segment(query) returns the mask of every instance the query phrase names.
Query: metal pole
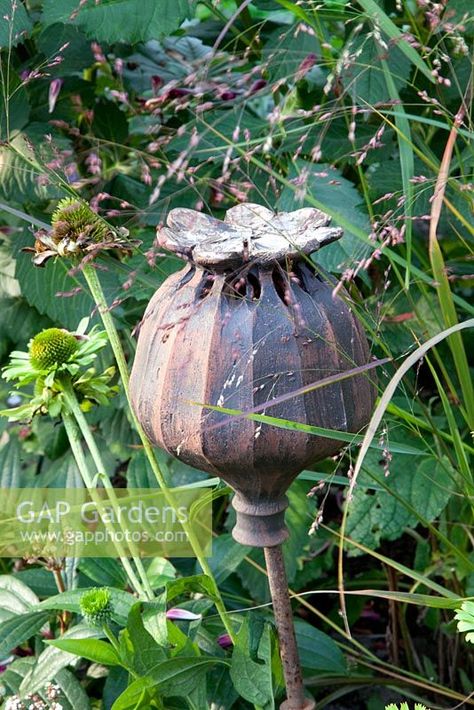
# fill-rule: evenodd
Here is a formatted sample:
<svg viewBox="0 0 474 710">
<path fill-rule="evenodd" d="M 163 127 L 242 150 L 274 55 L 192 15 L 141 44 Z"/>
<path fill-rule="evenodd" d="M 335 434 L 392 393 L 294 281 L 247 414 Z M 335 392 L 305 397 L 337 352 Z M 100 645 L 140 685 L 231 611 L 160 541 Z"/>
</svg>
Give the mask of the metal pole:
<svg viewBox="0 0 474 710">
<path fill-rule="evenodd" d="M 287 694 L 287 700 L 280 706 L 280 710 L 314 710 L 316 704 L 310 699 L 305 699 L 303 682 L 298 653 L 294 628 L 291 605 L 288 590 L 288 585 L 281 545 L 264 548 L 270 590 L 279 640 L 281 657 Z"/>
</svg>

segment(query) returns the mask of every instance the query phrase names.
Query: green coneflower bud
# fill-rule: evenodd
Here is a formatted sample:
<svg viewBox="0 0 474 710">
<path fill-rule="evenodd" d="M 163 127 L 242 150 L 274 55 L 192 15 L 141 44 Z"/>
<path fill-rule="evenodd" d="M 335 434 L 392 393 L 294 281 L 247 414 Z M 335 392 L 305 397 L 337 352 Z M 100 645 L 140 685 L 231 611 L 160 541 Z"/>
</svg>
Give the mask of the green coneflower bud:
<svg viewBox="0 0 474 710">
<path fill-rule="evenodd" d="M 93 588 L 82 595 L 80 599 L 80 606 L 81 612 L 88 623 L 94 626 L 102 626 L 106 624 L 110 621 L 113 609 L 111 599 L 111 592 L 106 588 Z"/>
<path fill-rule="evenodd" d="M 29 346 L 30 361 L 34 368 L 40 370 L 48 369 L 67 362 L 72 355 L 78 348 L 78 341 L 72 334 L 64 330 L 57 328 L 51 328 L 42 331 L 34 337 Z"/>
<path fill-rule="evenodd" d="M 109 228 L 91 208 L 87 203 L 75 198 L 65 198 L 59 202 L 57 207 L 52 216 L 53 238 L 57 243 L 66 237 L 75 242 L 81 238 L 96 242 L 100 242 L 106 239 L 109 232 Z"/>
</svg>

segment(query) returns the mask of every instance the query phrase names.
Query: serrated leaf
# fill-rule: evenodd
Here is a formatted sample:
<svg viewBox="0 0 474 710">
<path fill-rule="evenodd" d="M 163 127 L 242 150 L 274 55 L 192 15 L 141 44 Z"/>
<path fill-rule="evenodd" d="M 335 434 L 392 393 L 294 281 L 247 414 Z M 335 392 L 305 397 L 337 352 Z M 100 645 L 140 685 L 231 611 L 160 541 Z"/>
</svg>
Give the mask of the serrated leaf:
<svg viewBox="0 0 474 710">
<path fill-rule="evenodd" d="M 82 77 L 84 69 L 94 62 L 91 44 L 80 31 L 78 28 L 70 24 L 58 23 L 45 27 L 39 36 L 37 42 L 38 50 L 42 52 L 50 61 L 58 55 L 62 57 L 62 61 L 58 65 L 47 68 L 50 74 L 63 77 L 71 74 L 75 74 Z M 67 46 L 59 53 L 60 48 L 67 44 Z"/>
<path fill-rule="evenodd" d="M 288 28 L 280 27 L 271 33 L 264 44 L 263 53 L 265 61 L 268 65 L 268 70 L 271 82 L 281 79 L 285 79 L 290 82 L 295 81 L 295 73 L 302 62 L 311 54 L 320 56 L 321 51 L 320 44 L 314 33 L 308 33 L 299 23 Z"/>
<path fill-rule="evenodd" d="M 195 4 L 194 0 L 162 0 L 158 3 L 154 0 L 104 0 L 99 4 L 92 0 L 78 5 L 77 0 L 63 0 L 59 3 L 55 0 L 45 0 L 42 19 L 45 26 L 58 22 L 71 23 L 81 27 L 89 38 L 108 43 L 123 41 L 131 44 L 148 40 L 174 32 L 186 18 L 191 17 Z"/>
<path fill-rule="evenodd" d="M 364 469 L 371 472 L 370 480 L 382 483 L 390 488 L 391 494 L 385 490 L 375 491 L 365 488 L 363 484 L 367 477 L 360 477 L 352 499 L 349 504 L 347 527 L 348 536 L 368 547 L 376 549 L 382 539 L 395 540 L 401 535 L 405 527 L 416 527 L 420 520 L 416 513 L 427 522 L 433 521 L 447 505 L 453 490 L 453 473 L 447 460 L 442 462 L 430 457 L 422 459 L 408 458 L 402 454 L 397 455 L 390 463 L 390 474 L 386 477 L 379 457 L 374 453 L 368 453 L 365 458 Z"/>
<path fill-rule="evenodd" d="M 389 54 L 381 47 L 371 35 L 363 34 L 350 43 L 350 52 L 358 58 L 343 72 L 341 78 L 355 102 L 364 106 L 386 101 L 392 98 L 385 79 L 382 61 L 385 56 L 395 88 L 399 90 L 405 86 L 408 80 L 410 72 L 410 61 L 397 46 L 391 47 Z"/>
<path fill-rule="evenodd" d="M 51 260 L 42 268 L 34 266 L 31 261 L 31 254 L 18 252 L 17 257 L 16 276 L 21 286 L 23 294 L 29 303 L 34 306 L 39 312 L 47 315 L 57 324 L 65 327 L 71 330 L 75 330 L 81 318 L 94 313 L 95 306 L 81 275 L 77 274 L 72 276 L 68 273 L 72 265 L 68 260 L 63 259 Z M 116 274 L 109 270 L 101 273 L 100 278 L 108 297 L 111 303 L 117 294 L 117 281 Z M 26 234 L 17 238 L 17 246 L 19 250 L 24 246 L 31 246 L 32 242 L 31 235 Z M 98 319 L 96 314 L 93 319 Z"/>
</svg>

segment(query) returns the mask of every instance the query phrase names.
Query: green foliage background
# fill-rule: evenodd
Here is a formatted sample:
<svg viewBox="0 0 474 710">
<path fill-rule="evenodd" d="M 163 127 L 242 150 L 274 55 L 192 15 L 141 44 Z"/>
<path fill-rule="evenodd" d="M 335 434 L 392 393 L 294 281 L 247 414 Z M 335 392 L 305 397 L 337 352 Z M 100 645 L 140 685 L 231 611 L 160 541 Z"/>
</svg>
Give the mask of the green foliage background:
<svg viewBox="0 0 474 710">
<path fill-rule="evenodd" d="M 437 333 L 472 316 L 472 39 L 474 26 L 468 0 L 449 0 L 445 3 L 381 0 L 303 2 L 290 1 L 96 0 L 0 0 L 1 97 L 0 116 L 0 356 L 5 364 L 12 349 L 23 349 L 38 330 L 54 325 L 74 330 L 85 315 L 100 320 L 81 271 L 59 259 L 38 270 L 22 248 L 34 242 L 33 230 L 48 222 L 59 198 L 79 194 L 113 225 L 126 227 L 142 244 L 129 258 L 100 257 L 100 279 L 129 361 L 133 359 L 136 327 L 153 292 L 181 263 L 156 245 L 155 230 L 172 207 L 188 206 L 216 215 L 243 199 L 286 211 L 309 205 L 324 209 L 345 231 L 345 239 L 321 251 L 316 260 L 347 287 L 368 333 L 373 355 L 392 359 L 379 372 L 380 395 L 409 352 Z M 474 397 L 467 359 L 473 348 L 472 331 L 444 340 L 407 373 L 388 406 L 351 498 L 346 500 L 350 471 L 358 452 L 357 440 L 338 457 L 302 473 L 289 492 L 288 524 L 292 533 L 285 550 L 291 588 L 296 592 L 297 633 L 307 687 L 323 709 L 355 707 L 374 709 L 409 696 L 434 707 L 471 706 L 473 660 L 455 627 L 452 610 L 474 594 L 472 441 Z M 212 587 L 196 587 L 197 563 L 154 560 L 147 571 L 158 600 L 137 610 L 118 561 L 72 560 L 61 570 L 65 590 L 61 598 L 48 565 L 3 562 L 0 580 L 0 657 L 16 656 L 0 679 L 7 695 L 37 688 L 52 678 L 61 687 L 63 708 L 183 707 L 185 696 L 190 708 L 274 708 L 282 696 L 282 678 L 269 608 L 244 611 L 269 601 L 262 553 L 240 547 L 231 539 L 232 515 L 227 508 L 228 494 L 215 480 L 215 550 L 209 564 L 239 631 L 233 654 L 215 642 L 223 630 L 213 610 Z M 80 479 L 62 426 L 39 420 L 18 427 L 0 419 L 0 486 L 69 486 Z M 87 415 L 114 484 L 147 487 L 156 484 L 143 455 L 122 392 L 105 407 L 95 407 Z M 77 656 L 104 664 L 102 641 L 77 617 L 80 591 L 96 584 L 112 588 L 135 680 L 127 687 L 127 672 L 119 663 L 98 679 Z M 455 131 L 455 149 L 447 167 L 444 199 L 437 233 L 429 235 L 430 219 L 439 189 L 436 185 L 450 131 Z M 168 481 L 178 485 L 204 480 L 207 476 L 157 452 Z M 43 643 L 46 622 L 58 637 L 57 609 L 70 611 L 73 621 L 62 637 L 77 644 L 61 649 Z M 170 601 L 203 615 L 201 622 L 174 624 L 163 616 Z M 338 587 L 345 589 L 345 620 L 339 613 Z M 1 384 L 2 408 L 9 403 L 9 386 Z M 113 362 L 109 348 L 100 358 L 104 368 Z M 340 534 L 345 501 L 347 513 L 344 541 Z M 157 613 L 161 632 L 149 621 Z M 323 522 L 309 534 L 320 513 Z M 22 658 L 19 647 L 34 653 Z"/>
</svg>

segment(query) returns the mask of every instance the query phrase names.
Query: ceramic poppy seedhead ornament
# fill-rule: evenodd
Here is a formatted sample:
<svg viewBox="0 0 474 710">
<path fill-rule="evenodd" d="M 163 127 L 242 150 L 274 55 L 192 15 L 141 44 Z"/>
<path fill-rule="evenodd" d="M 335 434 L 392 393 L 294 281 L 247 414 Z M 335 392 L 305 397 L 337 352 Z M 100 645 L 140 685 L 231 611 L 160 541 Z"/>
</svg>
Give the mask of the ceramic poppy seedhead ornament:
<svg viewBox="0 0 474 710">
<path fill-rule="evenodd" d="M 308 257 L 342 236 L 342 230 L 330 226 L 330 217 L 317 209 L 305 208 L 288 213 L 276 213 L 257 204 L 244 203 L 228 210 L 223 221 L 189 209 L 176 208 L 168 214 L 167 224 L 158 231 L 159 244 L 187 261 L 184 269 L 170 276 L 152 298 L 143 318 L 131 379 L 131 395 L 134 409 L 150 440 L 185 462 L 222 478 L 235 490 L 233 505 L 237 513 L 233 537 L 243 544 L 264 548 L 287 694 L 280 710 L 314 710 L 314 701 L 305 697 L 293 624 L 281 544 L 288 534 L 284 519 L 288 486 L 303 468 L 340 450 L 341 441 L 314 435 L 307 430 L 284 428 L 250 418 L 244 414 L 265 414 L 276 419 L 346 432 L 358 432 L 369 420 L 376 392 L 369 372 L 356 369 L 369 363 L 368 344 L 359 322 L 348 306 L 348 294 L 335 293 L 333 280 Z"/>
<path fill-rule="evenodd" d="M 254 412 L 297 423 L 346 432 L 358 432 L 369 420 L 375 393 L 370 372 L 338 380 L 339 375 L 369 362 L 368 344 L 359 322 L 349 307 L 347 294 L 334 296 L 334 281 L 308 257 L 342 236 L 342 230 L 330 226 L 330 217 L 315 208 L 304 208 L 290 213 L 275 213 L 260 205 L 245 203 L 229 209 L 222 221 L 190 209 L 173 209 L 157 235 L 162 246 L 184 258 L 186 267 L 166 280 L 150 302 L 141 325 L 131 385 L 134 408 L 150 440 L 187 463 L 224 479 L 236 492 L 233 503 L 238 519 L 232 535 L 241 543 L 261 547 L 280 544 L 288 535 L 284 522 L 287 487 L 303 468 L 340 450 L 342 442 L 209 409 L 208 405 L 248 413 Z M 329 378 L 336 380 L 323 387 L 317 387 L 319 381 Z"/>
</svg>

